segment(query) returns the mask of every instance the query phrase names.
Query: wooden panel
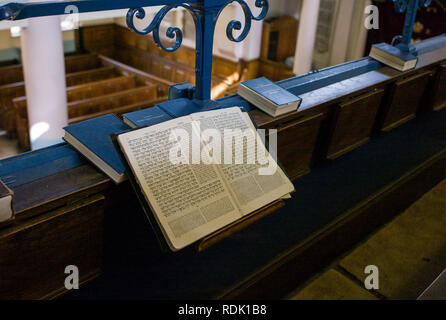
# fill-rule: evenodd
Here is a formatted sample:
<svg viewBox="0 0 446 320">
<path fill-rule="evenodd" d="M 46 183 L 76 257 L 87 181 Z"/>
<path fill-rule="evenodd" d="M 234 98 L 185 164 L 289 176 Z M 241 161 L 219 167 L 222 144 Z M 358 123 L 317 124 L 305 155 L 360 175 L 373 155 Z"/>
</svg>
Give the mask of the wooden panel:
<svg viewBox="0 0 446 320">
<path fill-rule="evenodd" d="M 23 72 L 22 65 L 11 65 L 13 66 L 2 67 L 0 71 L 0 85 L 2 85 L 19 82 L 24 81 L 24 77 Z"/>
<path fill-rule="evenodd" d="M 84 55 L 76 55 L 65 58 L 65 66 L 66 72 L 67 74 L 77 72 L 94 69 L 100 67 L 100 61 L 96 55 L 88 54 Z"/>
<path fill-rule="evenodd" d="M 139 103 L 142 101 L 152 100 L 157 98 L 157 86 L 147 86 L 145 87 L 137 88 L 89 99 L 85 100 L 75 101 L 68 104 L 69 119 L 78 117 L 98 112 L 107 111 L 114 108 L 132 104 Z"/>
<path fill-rule="evenodd" d="M 439 67 L 438 73 L 435 84 L 435 88 L 433 94 L 433 110 L 438 111 L 446 107 L 446 64 L 444 64 Z"/>
<path fill-rule="evenodd" d="M 25 87 L 23 82 L 20 82 L 3 86 L 0 87 L 1 103 L 1 109 L 3 113 L 2 122 L 3 128 L 10 134 L 15 134 L 17 126 L 16 123 L 16 110 L 14 107 L 13 99 L 25 96 Z M 96 69 L 78 72 L 67 74 L 66 79 L 68 88 L 75 86 L 120 76 L 119 72 L 112 67 L 105 67 Z"/>
<path fill-rule="evenodd" d="M 289 67 L 284 64 L 268 60 L 262 60 L 264 59 L 260 60 L 260 65 L 259 69 L 260 75 L 258 76 L 262 76 L 266 77 L 272 81 L 278 81 L 290 78 L 295 76 L 295 75 L 292 70 L 293 69 Z"/>
<path fill-rule="evenodd" d="M 79 269 L 80 283 L 89 280 L 99 275 L 101 266 L 103 218 L 105 198 L 99 195 L 74 204 L 16 224 L 0 231 L 0 299 L 32 299 L 51 298 L 66 292 L 64 282 L 67 275 L 64 272 L 67 265 L 76 265 Z"/>
<path fill-rule="evenodd" d="M 83 27 L 75 31 L 75 36 L 76 46 L 79 51 L 86 51 L 109 55 L 113 54 L 114 35 L 115 27 L 111 24 L 106 25 L 100 25 L 92 27 Z"/>
<path fill-rule="evenodd" d="M 113 66 L 107 66 L 109 67 L 104 67 L 90 70 L 67 74 L 66 80 L 67 82 L 67 87 L 75 86 L 78 85 L 90 82 L 98 81 L 115 77 L 119 75 L 119 73 Z"/>
<path fill-rule="evenodd" d="M 102 116 L 112 113 L 121 118 L 123 114 L 140 110 L 155 106 L 159 104 L 167 101 L 167 97 L 160 98 L 156 98 L 148 100 L 142 101 L 132 104 L 128 105 L 124 105 L 110 109 L 93 113 L 78 117 L 69 119 L 69 124 L 72 124 Z"/>
<path fill-rule="evenodd" d="M 380 89 L 371 92 L 354 99 L 341 104 L 336 107 L 330 127 L 330 134 L 328 144 L 326 157 L 329 159 L 335 159 L 353 150 L 369 141 L 374 125 L 379 107 L 380 107 L 385 90 Z"/>
<path fill-rule="evenodd" d="M 283 16 L 276 18 L 267 20 L 263 23 L 264 27 L 262 37 L 262 43 L 261 58 L 276 61 L 283 61 L 287 58 L 294 55 L 296 47 L 298 23 L 296 19 L 289 16 Z"/>
<path fill-rule="evenodd" d="M 391 90 L 388 103 L 381 116 L 380 123 L 381 121 L 380 128 L 384 131 L 389 131 L 411 120 L 416 117 L 417 110 L 424 97 L 427 85 L 433 73 L 429 70 L 396 82 Z"/>
<path fill-rule="evenodd" d="M 12 99 L 26 95 L 25 94 L 25 87 L 23 82 L 16 83 L 0 86 L 0 125 L 10 134 L 14 133 L 15 127 L 15 114 Z"/>
<path fill-rule="evenodd" d="M 67 98 L 68 102 L 87 99 L 117 92 L 131 89 L 136 87 L 135 77 L 131 76 L 124 76 L 111 79 L 99 81 L 68 88 L 67 91 Z"/>
<path fill-rule="evenodd" d="M 163 102 L 165 99 L 158 100 L 158 89 L 157 85 L 151 85 L 118 92 L 83 100 L 72 101 L 68 103 L 68 115 L 70 123 L 77 122 L 84 120 L 90 119 L 93 115 L 98 116 L 114 112 L 122 113 L 123 111 L 128 112 L 138 110 L 144 107 L 152 106 L 157 103 Z M 26 151 L 30 149 L 27 107 L 26 97 L 21 97 L 13 100 L 15 111 L 17 136 L 19 141 L 19 146 Z"/>
<path fill-rule="evenodd" d="M 310 166 L 314 151 L 322 117 L 322 114 L 318 114 L 308 118 L 296 120 L 290 123 L 281 125 L 278 128 L 278 157 L 280 162 L 283 166 L 289 177 L 293 180 L 298 178 L 310 172 Z"/>
</svg>

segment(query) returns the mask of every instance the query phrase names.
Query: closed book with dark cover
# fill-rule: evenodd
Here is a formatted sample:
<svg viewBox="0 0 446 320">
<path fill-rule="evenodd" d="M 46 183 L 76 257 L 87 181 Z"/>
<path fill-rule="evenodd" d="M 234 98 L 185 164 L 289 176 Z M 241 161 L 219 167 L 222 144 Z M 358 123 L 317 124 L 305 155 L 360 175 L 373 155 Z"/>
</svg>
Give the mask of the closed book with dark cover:
<svg viewBox="0 0 446 320">
<path fill-rule="evenodd" d="M 14 218 L 13 201 L 13 193 L 0 179 L 0 223 L 3 222 L 10 220 Z"/>
<path fill-rule="evenodd" d="M 96 118 L 72 125 L 64 128 L 66 132 L 64 138 L 71 145 L 88 159 L 108 176 L 116 183 L 120 183 L 126 179 L 125 174 L 125 168 L 111 140 L 110 136 L 116 134 L 123 133 L 131 128 L 129 126 L 112 114 Z"/>
<path fill-rule="evenodd" d="M 389 44 L 385 43 L 381 43 L 379 44 L 373 45 L 369 56 L 388 66 L 401 71 L 406 71 L 415 68 L 418 61 L 418 58 L 410 52 L 404 52 L 399 48 Z"/>
<path fill-rule="evenodd" d="M 123 119 L 126 124 L 133 128 L 138 128 L 150 126 L 158 124 L 172 119 L 172 117 L 165 112 L 159 107 L 155 106 L 150 108 L 145 109 L 129 113 L 123 115 Z"/>
<path fill-rule="evenodd" d="M 247 81 L 241 83 L 238 90 L 238 94 L 249 102 L 273 117 L 279 116 L 297 110 L 302 102 L 302 99 L 264 77 L 261 78 Z"/>
<path fill-rule="evenodd" d="M 262 77 L 257 79 L 246 81 L 241 83 L 241 85 L 246 87 L 269 100 L 276 105 L 280 107 L 281 106 L 287 105 L 298 102 L 302 100 L 288 91 L 279 86 L 265 77 Z"/>
</svg>

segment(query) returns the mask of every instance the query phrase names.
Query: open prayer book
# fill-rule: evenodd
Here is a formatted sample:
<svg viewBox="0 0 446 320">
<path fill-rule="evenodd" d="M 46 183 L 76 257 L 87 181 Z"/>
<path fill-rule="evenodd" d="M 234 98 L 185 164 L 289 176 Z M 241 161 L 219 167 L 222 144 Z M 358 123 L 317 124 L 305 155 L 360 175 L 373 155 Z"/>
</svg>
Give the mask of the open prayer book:
<svg viewBox="0 0 446 320">
<path fill-rule="evenodd" d="M 171 250 L 177 251 L 238 220 L 280 199 L 288 196 L 294 189 L 293 185 L 265 147 L 248 114 L 241 111 L 238 107 L 199 113 L 118 135 L 116 140 L 131 169 L 134 179 L 151 210 Z M 184 137 L 185 132 L 190 139 Z M 219 140 L 218 133 L 222 136 Z"/>
</svg>

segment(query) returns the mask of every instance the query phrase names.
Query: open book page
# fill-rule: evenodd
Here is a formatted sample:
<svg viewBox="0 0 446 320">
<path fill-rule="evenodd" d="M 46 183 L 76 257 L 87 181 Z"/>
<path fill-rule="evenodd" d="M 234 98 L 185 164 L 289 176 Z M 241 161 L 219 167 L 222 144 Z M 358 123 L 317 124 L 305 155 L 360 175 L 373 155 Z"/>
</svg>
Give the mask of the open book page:
<svg viewBox="0 0 446 320">
<path fill-rule="evenodd" d="M 192 134 L 197 134 L 193 129 L 190 117 L 183 117 L 153 126 L 130 132 L 119 136 L 118 141 L 125 156 L 131 167 L 135 177 L 141 188 L 166 238 L 170 240 L 169 245 L 174 252 L 196 241 L 230 223 L 242 217 L 242 215 L 223 181 L 221 176 L 215 165 L 198 164 L 194 165 L 172 163 L 171 154 L 178 144 L 179 138 L 172 134 L 173 130 L 180 128 Z"/>
<path fill-rule="evenodd" d="M 192 119 L 199 125 L 202 135 L 206 138 L 206 130 L 215 128 L 223 137 L 222 151 L 219 156 L 207 143 L 209 153 L 213 155 L 215 163 L 220 163 L 218 168 L 243 215 L 249 214 L 293 192 L 294 187 L 288 178 L 267 151 L 256 130 L 248 114 L 242 112 L 239 107 L 199 113 L 191 115 Z M 273 168 L 265 175 L 261 175 L 259 169 Z M 263 155 L 264 159 L 260 159 L 259 155 Z"/>
</svg>

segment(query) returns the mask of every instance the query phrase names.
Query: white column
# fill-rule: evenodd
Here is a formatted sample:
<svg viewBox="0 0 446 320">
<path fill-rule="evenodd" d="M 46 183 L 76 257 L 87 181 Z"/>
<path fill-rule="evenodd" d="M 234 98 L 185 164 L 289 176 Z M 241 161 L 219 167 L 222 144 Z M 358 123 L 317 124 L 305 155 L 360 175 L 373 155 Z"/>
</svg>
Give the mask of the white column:
<svg viewBox="0 0 446 320">
<path fill-rule="evenodd" d="M 38 149 L 61 142 L 64 134 L 63 127 L 67 125 L 68 119 L 63 41 L 60 25 L 60 19 L 57 15 L 52 17 L 46 17 L 29 19 L 27 27 L 22 30 L 22 56 L 27 100 L 28 118 L 30 133 L 31 146 L 33 150 Z"/>
<path fill-rule="evenodd" d="M 303 74 L 311 71 L 316 34 L 318 21 L 320 0 L 303 0 L 303 2 L 300 16 L 299 29 L 296 50 L 294 68 L 294 73 L 297 75 Z"/>
</svg>

